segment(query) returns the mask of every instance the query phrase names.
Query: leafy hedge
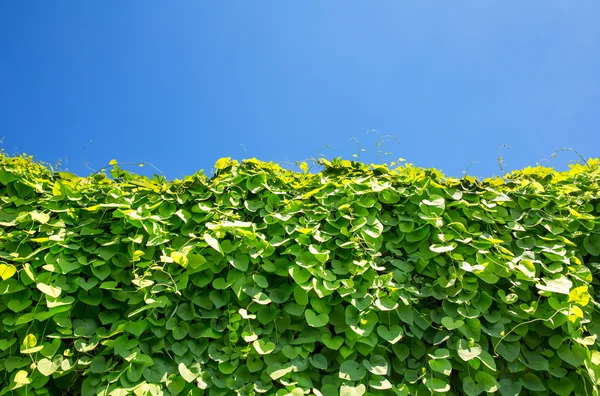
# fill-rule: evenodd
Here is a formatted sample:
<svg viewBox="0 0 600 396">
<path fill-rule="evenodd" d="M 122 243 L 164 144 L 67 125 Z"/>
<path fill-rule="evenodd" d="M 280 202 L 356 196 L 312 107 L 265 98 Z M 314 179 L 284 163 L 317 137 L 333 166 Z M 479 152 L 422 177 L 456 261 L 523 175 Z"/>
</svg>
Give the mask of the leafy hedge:
<svg viewBox="0 0 600 396">
<path fill-rule="evenodd" d="M 289 395 L 481 394 L 598 395 L 600 314 L 595 300 L 600 264 L 600 172 L 598 159 L 574 166 L 567 173 L 545 168 L 528 168 L 496 179 L 446 178 L 436 171 L 406 165 L 395 168 L 338 160 L 322 160 L 323 170 L 316 174 L 292 172 L 266 162 L 219 160 L 212 179 L 200 173 L 170 183 L 159 177 L 151 179 L 121 170 L 113 161 L 109 177 L 101 172 L 84 179 L 65 172 L 52 172 L 24 156 L 1 156 L 0 170 L 0 394 L 31 395 L 185 395 L 266 394 Z"/>
</svg>

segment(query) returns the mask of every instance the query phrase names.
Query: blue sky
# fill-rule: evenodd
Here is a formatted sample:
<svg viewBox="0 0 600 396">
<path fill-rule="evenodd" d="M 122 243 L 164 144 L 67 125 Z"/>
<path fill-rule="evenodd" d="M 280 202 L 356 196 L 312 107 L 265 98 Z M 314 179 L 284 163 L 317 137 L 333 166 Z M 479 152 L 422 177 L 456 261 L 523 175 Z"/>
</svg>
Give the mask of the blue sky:
<svg viewBox="0 0 600 396">
<path fill-rule="evenodd" d="M 382 148 L 393 153 L 386 160 L 402 157 L 417 165 L 442 169 L 447 175 L 458 176 L 474 161 L 468 173 L 483 176 L 498 174 L 497 149 L 507 143 L 512 149 L 501 151 L 508 170 L 536 164 L 561 147 L 573 147 L 587 157 L 600 157 L 600 2 L 594 0 L 562 1 L 370 1 L 179 1 L 28 2 L 0 1 L 0 135 L 7 153 L 25 152 L 47 162 L 68 158 L 63 167 L 84 176 L 90 172 L 83 166 L 82 151 L 89 166 L 97 170 L 113 158 L 123 162 L 150 161 L 172 180 L 204 168 L 208 174 L 217 158 L 228 156 L 238 159 L 253 157 L 268 161 L 291 162 L 318 155 L 320 146 L 329 145 L 322 153 L 351 159 L 357 148 L 354 136 L 364 150 L 360 160 L 378 162 L 375 131 L 398 138 Z M 551 165 L 562 168 L 577 156 L 563 152 Z"/>
</svg>

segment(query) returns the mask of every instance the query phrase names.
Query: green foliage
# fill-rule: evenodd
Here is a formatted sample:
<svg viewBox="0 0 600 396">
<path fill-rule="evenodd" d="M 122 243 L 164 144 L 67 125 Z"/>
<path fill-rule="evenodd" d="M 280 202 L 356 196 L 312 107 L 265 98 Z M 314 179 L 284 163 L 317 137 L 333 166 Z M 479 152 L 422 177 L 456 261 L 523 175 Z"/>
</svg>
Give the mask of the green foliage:
<svg viewBox="0 0 600 396">
<path fill-rule="evenodd" d="M 548 168 L 529 168 L 494 179 L 446 178 L 437 171 L 410 166 L 365 165 L 356 162 L 320 160 L 324 168 L 320 173 L 297 173 L 255 160 L 218 160 L 212 179 L 200 173 L 170 183 L 158 176 L 150 179 L 124 171 L 111 161 L 111 178 L 100 172 L 84 179 L 65 172 L 51 172 L 26 157 L 0 157 L 0 395 L 190 395 L 261 394 L 294 395 L 415 395 L 446 393 L 450 395 L 517 394 L 597 395 L 600 381 L 599 318 L 596 288 L 600 266 L 600 172 L 597 159 L 560 173 Z"/>
</svg>

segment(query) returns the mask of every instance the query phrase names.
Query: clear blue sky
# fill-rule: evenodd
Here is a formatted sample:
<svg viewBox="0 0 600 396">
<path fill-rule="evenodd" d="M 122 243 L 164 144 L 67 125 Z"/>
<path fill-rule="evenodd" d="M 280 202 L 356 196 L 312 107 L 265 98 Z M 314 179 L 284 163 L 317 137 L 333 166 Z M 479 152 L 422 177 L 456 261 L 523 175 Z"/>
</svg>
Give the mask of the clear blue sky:
<svg viewBox="0 0 600 396">
<path fill-rule="evenodd" d="M 84 148 L 89 167 L 100 168 L 114 157 L 121 162 L 149 161 L 173 179 L 204 169 L 209 174 L 216 159 L 226 156 L 292 162 L 316 155 L 323 144 L 336 149 L 321 151 L 329 157 L 340 156 L 351 159 L 356 150 L 355 136 L 365 150 L 360 159 L 376 162 L 376 135 L 365 133 L 372 129 L 396 136 L 400 144 L 391 141 L 384 149 L 417 165 L 442 169 L 448 175 L 458 176 L 475 160 L 468 173 L 483 176 L 498 174 L 497 152 L 504 143 L 512 147 L 502 152 L 508 170 L 533 165 L 563 146 L 577 148 L 585 157 L 600 157 L 600 2 L 596 0 L 560 1 L 286 1 L 62 1 L 26 2 L 0 1 L 0 136 L 8 153 L 26 152 L 50 163 L 67 157 L 66 167 L 77 174 L 89 174 L 80 157 Z M 551 163 L 560 169 L 577 156 L 565 152 Z"/>
</svg>

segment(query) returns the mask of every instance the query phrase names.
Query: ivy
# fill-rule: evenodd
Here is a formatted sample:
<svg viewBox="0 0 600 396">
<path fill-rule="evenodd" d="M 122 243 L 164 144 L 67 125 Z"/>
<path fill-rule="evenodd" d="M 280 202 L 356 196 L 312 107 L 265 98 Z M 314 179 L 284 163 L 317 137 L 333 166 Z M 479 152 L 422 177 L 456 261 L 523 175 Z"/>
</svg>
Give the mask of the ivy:
<svg viewBox="0 0 600 396">
<path fill-rule="evenodd" d="M 600 382 L 600 317 L 596 295 L 600 265 L 600 168 L 596 158 L 562 173 L 544 167 L 528 168 L 492 179 L 450 178 L 433 169 L 322 159 L 320 173 L 295 172 L 252 159 L 241 163 L 226 157 L 215 163 L 216 174 L 210 178 L 200 173 L 169 182 L 158 176 L 149 178 L 122 170 L 116 160 L 105 171 L 86 177 L 51 171 L 26 156 L 0 155 L 0 395 L 70 394 L 79 395 L 307 395 L 414 395 L 442 393 L 474 395 L 496 392 L 503 395 L 532 394 L 597 395 Z"/>
</svg>

